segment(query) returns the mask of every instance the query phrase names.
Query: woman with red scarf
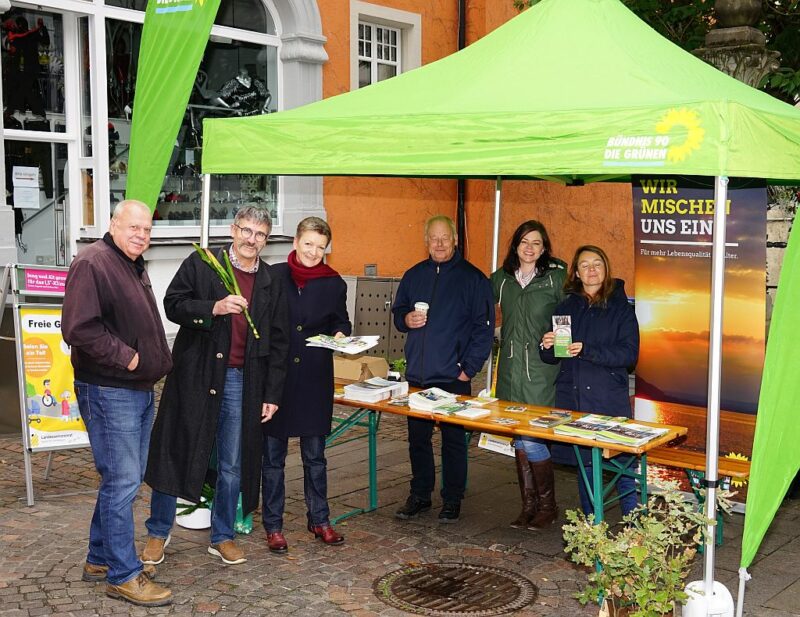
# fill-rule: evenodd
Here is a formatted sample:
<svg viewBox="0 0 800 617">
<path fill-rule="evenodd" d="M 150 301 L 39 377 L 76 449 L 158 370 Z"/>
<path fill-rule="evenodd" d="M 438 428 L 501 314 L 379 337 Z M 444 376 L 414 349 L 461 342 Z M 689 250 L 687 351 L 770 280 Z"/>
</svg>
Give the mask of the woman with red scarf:
<svg viewBox="0 0 800 617">
<path fill-rule="evenodd" d="M 299 223 L 294 241 L 294 250 L 289 254 L 287 263 L 275 265 L 271 270 L 273 277 L 284 285 L 284 294 L 287 299 L 291 335 L 288 370 L 279 411 L 264 426 L 264 437 L 262 475 L 262 517 L 270 552 L 280 554 L 287 553 L 288 547 L 283 532 L 283 518 L 285 499 L 284 467 L 289 437 L 299 437 L 304 471 L 304 494 L 307 507 L 307 529 L 326 544 L 334 545 L 344 543 L 344 537 L 336 532 L 330 524 L 327 497 L 327 471 L 325 455 L 325 437 L 331 430 L 333 398 L 333 368 L 332 351 L 323 348 L 306 346 L 306 338 L 321 334 L 343 336 L 350 335 L 351 327 L 346 308 L 346 284 L 337 272 L 323 262 L 324 253 L 331 239 L 331 230 L 327 223 L 318 217 L 308 217 Z"/>
</svg>

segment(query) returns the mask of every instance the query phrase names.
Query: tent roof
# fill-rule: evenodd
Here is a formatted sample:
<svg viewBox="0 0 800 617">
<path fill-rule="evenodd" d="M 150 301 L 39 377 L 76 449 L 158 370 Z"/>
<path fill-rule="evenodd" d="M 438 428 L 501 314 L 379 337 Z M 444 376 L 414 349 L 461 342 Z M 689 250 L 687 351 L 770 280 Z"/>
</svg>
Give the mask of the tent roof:
<svg viewBox="0 0 800 617">
<path fill-rule="evenodd" d="M 464 50 L 390 80 L 281 113 L 245 118 L 208 119 L 204 123 L 203 173 L 257 173 L 295 175 L 366 175 L 456 177 L 580 178 L 588 181 L 643 173 L 770 178 L 787 181 L 800 179 L 800 111 L 728 76 L 664 39 L 616 0 L 544 0 Z"/>
</svg>

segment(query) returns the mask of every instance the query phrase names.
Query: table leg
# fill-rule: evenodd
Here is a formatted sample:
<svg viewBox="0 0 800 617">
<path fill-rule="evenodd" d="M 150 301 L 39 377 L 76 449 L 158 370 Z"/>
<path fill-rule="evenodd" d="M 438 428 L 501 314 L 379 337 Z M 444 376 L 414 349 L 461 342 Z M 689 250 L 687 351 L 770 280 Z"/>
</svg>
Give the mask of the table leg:
<svg viewBox="0 0 800 617">
<path fill-rule="evenodd" d="M 640 496 L 640 503 L 646 507 L 648 500 L 647 471 L 647 454 L 645 453 L 640 456 L 639 470 L 640 474 L 639 478 Z"/>
<path fill-rule="evenodd" d="M 365 426 L 360 420 L 367 414 L 368 442 L 368 455 L 369 495 L 367 508 L 357 508 L 331 519 L 331 524 L 336 524 L 343 520 L 353 516 L 376 510 L 378 503 L 377 468 L 377 434 L 379 419 L 379 412 L 367 409 L 361 408 L 342 421 L 328 437 L 327 442 L 332 442 L 353 426 Z M 338 443 L 345 443 L 357 437 Z"/>
<path fill-rule="evenodd" d="M 592 447 L 592 473 L 593 479 L 592 494 L 591 492 L 595 517 L 595 524 L 601 523 L 604 519 L 604 498 L 603 475 L 603 470 L 600 447 Z"/>
<path fill-rule="evenodd" d="M 378 505 L 377 465 L 377 438 L 378 412 L 371 411 L 368 418 L 369 426 L 368 446 L 369 452 L 369 506 L 367 511 L 373 511 L 377 509 Z"/>
</svg>

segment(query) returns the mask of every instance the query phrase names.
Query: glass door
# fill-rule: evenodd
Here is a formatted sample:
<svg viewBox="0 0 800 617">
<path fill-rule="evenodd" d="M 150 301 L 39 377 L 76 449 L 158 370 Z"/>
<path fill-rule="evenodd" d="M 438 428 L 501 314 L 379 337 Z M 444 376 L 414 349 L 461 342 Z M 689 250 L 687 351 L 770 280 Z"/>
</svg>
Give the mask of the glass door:
<svg viewBox="0 0 800 617">
<path fill-rule="evenodd" d="M 79 136 L 83 103 L 81 95 L 81 74 L 88 75 L 88 66 L 80 67 L 84 51 L 88 48 L 88 18 L 74 13 L 31 7 L 14 7 L 1 16 L 4 30 L 2 56 L 3 104 L 3 138 L 7 200 L 14 208 L 18 263 L 67 266 L 71 256 L 70 243 L 72 212 L 81 210 L 84 171 L 80 169 Z"/>
</svg>

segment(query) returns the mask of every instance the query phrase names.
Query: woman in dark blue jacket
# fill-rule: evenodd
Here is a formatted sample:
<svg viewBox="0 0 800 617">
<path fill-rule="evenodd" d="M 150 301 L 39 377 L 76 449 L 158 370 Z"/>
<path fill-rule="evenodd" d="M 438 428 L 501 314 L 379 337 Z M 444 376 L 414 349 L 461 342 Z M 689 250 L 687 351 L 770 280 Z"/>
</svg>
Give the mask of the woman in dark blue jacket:
<svg viewBox="0 0 800 617">
<path fill-rule="evenodd" d="M 287 543 L 282 530 L 285 499 L 284 470 L 288 437 L 299 437 L 304 471 L 304 494 L 307 507 L 308 530 L 327 544 L 341 544 L 345 539 L 330 526 L 327 498 L 327 472 L 325 455 L 325 437 L 331 430 L 333 395 L 333 369 L 332 352 L 328 349 L 306 346 L 306 338 L 321 334 L 340 336 L 350 335 L 351 327 L 346 308 L 346 284 L 336 271 L 323 263 L 323 256 L 331 238 L 331 230 L 326 222 L 316 217 L 308 217 L 299 223 L 292 251 L 286 263 L 273 266 L 271 272 L 276 281 L 283 285 L 288 306 L 290 339 L 288 369 L 279 411 L 263 427 L 264 435 L 262 479 L 262 517 L 270 551 L 279 554 L 287 552 Z"/>
<path fill-rule="evenodd" d="M 570 358 L 555 358 L 553 346 L 555 337 L 553 332 L 545 333 L 540 349 L 541 360 L 553 364 L 560 363 L 560 371 L 556 381 L 556 407 L 606 415 L 632 417 L 627 373 L 637 363 L 639 347 L 639 328 L 633 307 L 627 301 L 623 281 L 612 277 L 608 257 L 602 249 L 586 244 L 577 250 L 570 266 L 565 286 L 566 298 L 554 311 L 554 315 L 567 315 L 571 317 L 572 343 L 568 349 Z M 637 503 L 634 479 L 622 476 L 616 483 L 623 514 L 627 514 Z M 578 481 L 582 509 L 588 514 L 593 511 L 591 499 L 583 482 Z M 587 476 L 591 482 L 591 468 L 586 466 Z"/>
</svg>

